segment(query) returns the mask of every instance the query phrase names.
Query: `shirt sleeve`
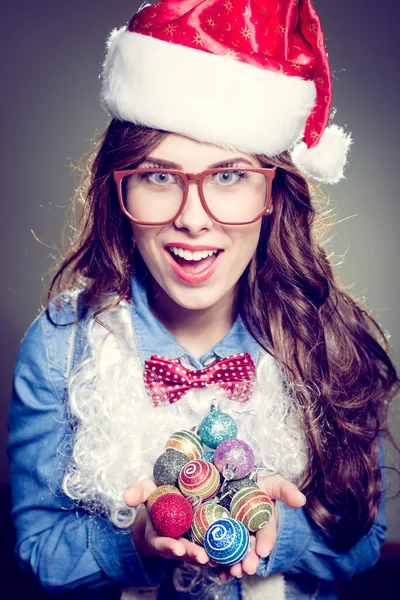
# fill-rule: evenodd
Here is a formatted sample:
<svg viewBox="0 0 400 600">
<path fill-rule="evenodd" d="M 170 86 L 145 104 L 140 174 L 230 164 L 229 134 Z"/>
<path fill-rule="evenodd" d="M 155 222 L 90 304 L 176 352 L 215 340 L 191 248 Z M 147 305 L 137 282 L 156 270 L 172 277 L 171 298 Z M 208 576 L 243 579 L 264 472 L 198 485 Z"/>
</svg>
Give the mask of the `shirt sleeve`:
<svg viewBox="0 0 400 600">
<path fill-rule="evenodd" d="M 12 399 L 9 417 L 9 439 L 10 479 L 13 505 L 12 515 L 17 537 L 16 551 L 22 567 L 34 574 L 48 591 L 55 592 L 81 587 L 87 589 L 112 585 L 144 587 L 158 585 L 167 572 L 171 561 L 164 559 L 142 560 L 136 549 L 130 532 L 114 531 L 102 517 L 90 515 L 76 508 L 61 491 L 60 484 L 68 454 L 69 430 L 65 401 L 65 379 L 66 357 L 71 334 L 71 326 L 61 327 L 52 326 L 43 312 L 33 323 L 23 339 L 16 364 Z M 60 354 L 63 360 L 55 360 L 55 352 Z"/>
<path fill-rule="evenodd" d="M 347 580 L 373 566 L 379 558 L 381 548 L 385 541 L 386 533 L 385 505 L 383 493 L 377 517 L 370 530 L 350 550 L 340 551 L 333 548 L 320 529 L 312 523 L 303 508 L 296 509 L 287 507 L 283 502 L 278 501 L 279 513 L 277 541 L 273 550 L 267 559 L 261 559 L 258 567 L 257 574 L 264 577 L 281 572 L 295 574 L 309 574 L 324 580 Z M 381 458 L 383 453 L 383 443 L 381 443 Z"/>
</svg>

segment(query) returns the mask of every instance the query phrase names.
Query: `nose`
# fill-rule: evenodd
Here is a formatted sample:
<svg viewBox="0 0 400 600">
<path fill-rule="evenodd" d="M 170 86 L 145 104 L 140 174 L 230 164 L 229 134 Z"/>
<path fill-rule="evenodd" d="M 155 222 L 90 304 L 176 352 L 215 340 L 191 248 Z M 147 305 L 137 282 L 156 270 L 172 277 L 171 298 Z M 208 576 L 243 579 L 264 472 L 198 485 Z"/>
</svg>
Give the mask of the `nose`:
<svg viewBox="0 0 400 600">
<path fill-rule="evenodd" d="M 189 181 L 188 193 L 185 205 L 179 216 L 175 219 L 174 224 L 178 229 L 182 229 L 194 235 L 201 233 L 203 231 L 208 231 L 213 225 L 213 221 L 202 205 L 197 181 Z"/>
</svg>

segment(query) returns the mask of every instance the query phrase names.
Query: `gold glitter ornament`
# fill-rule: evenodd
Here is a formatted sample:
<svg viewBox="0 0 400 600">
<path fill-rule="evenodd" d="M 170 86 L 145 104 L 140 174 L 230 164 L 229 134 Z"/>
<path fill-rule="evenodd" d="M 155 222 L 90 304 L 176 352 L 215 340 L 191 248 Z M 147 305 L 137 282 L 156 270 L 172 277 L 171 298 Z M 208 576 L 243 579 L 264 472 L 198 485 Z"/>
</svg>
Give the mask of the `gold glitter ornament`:
<svg viewBox="0 0 400 600">
<path fill-rule="evenodd" d="M 162 496 L 168 493 L 170 493 L 182 495 L 180 491 L 177 487 L 170 485 L 163 485 L 158 487 L 152 492 L 149 497 L 146 504 L 147 506 L 147 510 L 150 511 L 155 501 Z"/>
</svg>

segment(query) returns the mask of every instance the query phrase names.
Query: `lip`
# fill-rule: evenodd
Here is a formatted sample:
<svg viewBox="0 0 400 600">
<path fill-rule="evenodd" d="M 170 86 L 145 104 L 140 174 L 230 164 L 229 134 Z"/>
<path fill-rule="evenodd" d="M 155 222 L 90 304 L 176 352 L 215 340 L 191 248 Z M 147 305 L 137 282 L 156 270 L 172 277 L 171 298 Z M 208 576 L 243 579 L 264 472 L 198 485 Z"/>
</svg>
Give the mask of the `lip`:
<svg viewBox="0 0 400 600">
<path fill-rule="evenodd" d="M 172 247 L 178 247 L 183 249 L 192 251 L 192 252 L 204 250 L 210 250 L 214 251 L 217 250 L 221 250 L 221 248 L 209 246 L 192 246 L 186 243 L 176 242 L 178 243 L 169 243 L 164 246 L 165 248 Z"/>
<path fill-rule="evenodd" d="M 178 277 L 186 282 L 196 284 L 201 283 L 209 279 L 217 269 L 222 257 L 223 251 L 218 255 L 212 265 L 200 272 L 194 274 L 190 274 L 186 273 L 172 257 L 171 253 L 166 248 L 171 245 L 169 244 L 164 248 L 164 252 L 167 260 Z M 199 250 L 203 249 L 208 250 L 216 250 L 217 248 L 206 247 L 194 247 Z M 177 246 L 187 249 L 192 249 L 193 247 L 187 245 L 188 244 L 183 245 L 181 244 Z"/>
</svg>

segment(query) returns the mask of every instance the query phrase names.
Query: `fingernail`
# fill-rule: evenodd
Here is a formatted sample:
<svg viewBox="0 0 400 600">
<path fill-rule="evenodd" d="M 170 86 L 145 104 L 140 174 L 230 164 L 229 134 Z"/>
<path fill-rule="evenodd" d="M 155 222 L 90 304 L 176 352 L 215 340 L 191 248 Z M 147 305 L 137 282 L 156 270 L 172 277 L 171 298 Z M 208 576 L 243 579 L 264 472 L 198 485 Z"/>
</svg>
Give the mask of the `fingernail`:
<svg viewBox="0 0 400 600">
<path fill-rule="evenodd" d="M 179 557 L 183 556 L 184 552 L 181 550 L 177 549 L 173 549 L 172 552 L 174 555 Z"/>
<path fill-rule="evenodd" d="M 204 564 L 209 561 L 208 560 L 207 557 L 201 556 L 197 556 L 196 554 L 195 558 L 200 564 Z"/>
<path fill-rule="evenodd" d="M 307 500 L 305 495 L 301 493 L 301 495 L 303 499 L 303 505 L 305 505 Z"/>
</svg>

